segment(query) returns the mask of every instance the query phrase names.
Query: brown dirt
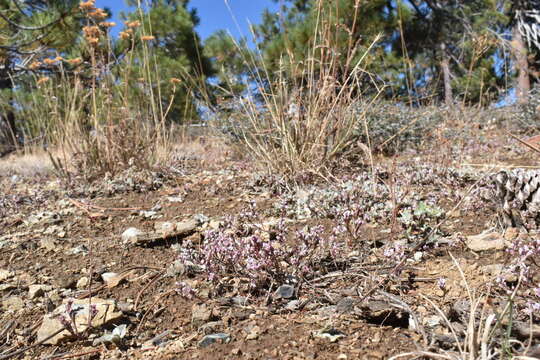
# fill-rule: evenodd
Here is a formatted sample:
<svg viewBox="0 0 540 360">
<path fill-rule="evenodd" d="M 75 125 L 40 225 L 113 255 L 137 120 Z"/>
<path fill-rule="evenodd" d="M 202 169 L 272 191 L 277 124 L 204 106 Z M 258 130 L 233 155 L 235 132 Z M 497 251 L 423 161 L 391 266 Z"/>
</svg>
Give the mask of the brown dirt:
<svg viewBox="0 0 540 360">
<path fill-rule="evenodd" d="M 354 314 L 320 315 L 321 309 L 336 303 L 341 297 L 348 296 L 359 299 L 363 296 L 355 290 L 361 288 L 365 291 L 376 283 L 370 276 L 370 270 L 364 270 L 361 277 L 345 276 L 321 286 L 307 286 L 300 293 L 299 301 L 310 300 L 302 310 L 289 311 L 266 301 L 265 296 L 254 298 L 245 306 L 224 305 L 224 298 L 241 295 L 232 285 L 229 292 L 219 293 L 201 274 L 185 279 L 200 291 L 194 299 L 185 299 L 174 290 L 178 278 L 161 276 L 177 255 L 172 245 L 186 241 L 202 242 L 199 232 L 184 238 L 175 238 L 145 246 L 136 246 L 123 244 L 120 235 L 127 228 L 134 227 L 147 231 L 152 230 L 156 221 L 187 219 L 200 212 L 212 219 L 236 214 L 251 201 L 256 201 L 263 212 L 270 213 L 275 196 L 268 191 L 252 189 L 250 171 L 229 170 L 212 172 L 201 172 L 176 178 L 165 187 L 155 192 L 128 193 L 77 200 L 96 206 L 87 210 L 67 202 L 62 205 L 59 201 L 67 198 L 60 184 L 52 180 L 11 184 L 9 178 L 2 179 L 6 196 L 17 197 L 16 205 L 0 222 L 3 227 L 0 236 L 12 235 L 10 245 L 0 249 L 0 268 L 12 271 L 16 276 L 5 282 L 15 286 L 1 292 L 2 299 L 19 296 L 25 299 L 25 308 L 15 313 L 7 311 L 0 312 L 0 324 L 15 323 L 6 334 L 2 334 L 8 345 L 0 346 L 0 353 L 34 344 L 36 328 L 47 311 L 43 299 L 26 299 L 29 284 L 50 284 L 56 289 L 71 288 L 71 296 L 84 297 L 90 289 L 96 289 L 94 296 L 132 303 L 136 307 L 126 314 L 123 321 L 129 324 L 128 348 L 119 350 L 112 345 L 92 347 L 84 339 L 53 346 L 38 345 L 27 350 L 22 357 L 28 359 L 50 358 L 54 354 L 63 354 L 56 358 L 76 357 L 81 358 L 178 359 L 386 359 L 393 355 L 424 348 L 420 333 L 394 323 L 372 323 Z M 484 265 L 507 262 L 504 251 L 476 254 L 459 245 L 427 251 L 421 263 L 407 264 L 399 279 L 393 279 L 386 290 L 399 297 L 420 315 L 437 313 L 420 295 L 431 299 L 442 311 L 447 312 L 456 301 L 467 297 L 465 284 L 449 253 L 456 258 L 470 288 L 481 291 L 492 278 L 482 270 Z M 494 152 L 477 156 L 464 154 L 453 164 L 458 166 L 466 159 L 478 163 L 537 164 L 536 155 L 525 151 L 498 134 L 487 136 L 497 145 L 488 147 Z M 478 234 L 487 228 L 494 215 L 489 211 L 462 210 L 452 215 L 442 228 L 451 237 Z M 24 225 L 30 215 L 45 211 L 57 212 L 68 209 L 58 220 L 66 234 L 62 237 L 44 232 L 50 225 L 41 223 Z M 195 304 L 205 304 L 212 309 L 213 328 L 204 330 L 192 324 L 192 309 Z M 103 287 L 98 274 L 108 271 L 119 272 L 131 269 L 132 273 L 124 283 L 110 289 Z M 225 332 L 231 335 L 232 342 L 201 348 L 196 345 L 205 333 Z M 334 343 L 313 336 L 313 332 L 329 326 L 342 331 L 346 337 Z M 138 215 L 138 210 L 105 210 L 113 208 L 134 208 L 148 210 L 161 203 L 160 219 L 147 219 Z M 140 348 L 144 342 L 167 330 L 169 343 L 162 347 Z M 446 154 L 428 152 L 415 161 L 438 163 Z M 94 275 L 92 282 L 83 289 L 74 289 L 74 284 L 91 271 Z M 365 236 L 371 238 L 389 236 L 383 229 L 366 229 Z M 375 251 L 364 268 L 381 266 L 380 254 Z M 87 255 L 71 253 L 71 249 L 81 245 L 88 247 Z M 442 205 L 448 212 L 455 204 L 455 198 L 447 198 Z M 259 328 L 258 338 L 249 341 L 246 337 L 255 326 Z M 443 292 L 437 285 L 437 278 L 447 278 L 447 289 Z M 52 249 L 43 248 L 43 239 L 54 240 Z M 183 202 L 167 202 L 169 196 L 182 196 Z M 327 220 L 309 222 L 328 224 Z M 61 299 L 53 300 L 54 306 L 58 305 Z M 438 191 L 425 187 L 424 192 Z"/>
</svg>

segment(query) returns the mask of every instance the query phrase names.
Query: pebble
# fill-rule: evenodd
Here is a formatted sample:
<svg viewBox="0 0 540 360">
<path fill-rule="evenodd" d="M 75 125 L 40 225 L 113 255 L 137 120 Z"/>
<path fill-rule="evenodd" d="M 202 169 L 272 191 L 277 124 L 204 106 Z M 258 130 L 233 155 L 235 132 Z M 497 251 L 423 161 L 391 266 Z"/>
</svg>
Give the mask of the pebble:
<svg viewBox="0 0 540 360">
<path fill-rule="evenodd" d="M 17 311 L 23 309 L 25 304 L 22 298 L 17 296 L 12 296 L 2 300 L 2 305 L 5 310 L 10 311 Z"/>
<path fill-rule="evenodd" d="M 42 297 L 45 293 L 46 292 L 52 290 L 52 286 L 48 285 L 34 284 L 36 285 L 30 285 L 28 295 L 29 299 L 34 299 L 40 297 Z"/>
<path fill-rule="evenodd" d="M 289 285 L 281 285 L 275 292 L 275 297 L 278 298 L 289 299 L 293 297 L 295 292 L 295 288 L 293 286 Z"/>
<path fill-rule="evenodd" d="M 217 334 L 212 334 L 204 336 L 199 343 L 199 347 L 203 347 L 203 348 L 218 342 L 219 343 L 226 343 L 230 342 L 231 338 L 229 334 L 225 333 L 215 333 Z"/>
<path fill-rule="evenodd" d="M 84 289 L 88 286 L 89 280 L 89 278 L 85 276 L 83 276 L 77 281 L 76 286 L 77 289 Z"/>
</svg>

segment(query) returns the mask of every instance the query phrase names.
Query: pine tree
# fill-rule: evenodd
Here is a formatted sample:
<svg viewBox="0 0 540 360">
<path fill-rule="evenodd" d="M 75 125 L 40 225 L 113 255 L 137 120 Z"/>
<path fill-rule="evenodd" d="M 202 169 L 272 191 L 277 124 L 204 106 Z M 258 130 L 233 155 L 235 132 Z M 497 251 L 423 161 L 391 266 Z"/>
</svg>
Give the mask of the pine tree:
<svg viewBox="0 0 540 360">
<path fill-rule="evenodd" d="M 0 156 L 13 150 L 21 140 L 17 125 L 23 119 L 16 119 L 12 92 L 16 86 L 24 86 L 28 79 L 28 74 L 43 72 L 52 72 L 50 68 L 41 64 L 40 60 L 49 56 L 55 56 L 71 47 L 80 33 L 80 21 L 79 2 L 74 0 L 53 0 L 49 1 L 37 0 L 21 1 L 0 0 L 0 100 L 0 143 L 8 143 L 4 150 L 0 149 Z"/>
<path fill-rule="evenodd" d="M 141 41 L 145 41 L 155 61 L 154 68 L 155 75 L 152 86 L 159 87 L 160 100 L 164 109 L 168 108 L 170 100 L 174 98 L 168 115 L 171 120 L 180 123 L 198 118 L 196 105 L 193 96 L 197 89 L 195 83 L 205 79 L 213 74 L 212 64 L 205 54 L 200 38 L 195 29 L 200 20 L 195 9 L 188 10 L 188 0 L 151 0 L 148 7 L 122 16 L 128 21 L 140 21 L 142 25 L 139 31 L 147 36 L 144 40 L 140 36 L 136 38 L 135 51 L 138 58 L 145 56 Z M 130 40 L 125 40 L 119 46 L 118 53 L 132 45 Z M 175 86 L 170 86 L 171 79 L 177 79 L 182 80 L 182 84 Z M 140 77 L 144 69 L 134 67 L 133 72 L 138 75 L 134 78 Z M 129 5 L 138 5 L 136 0 L 127 0 Z"/>
</svg>

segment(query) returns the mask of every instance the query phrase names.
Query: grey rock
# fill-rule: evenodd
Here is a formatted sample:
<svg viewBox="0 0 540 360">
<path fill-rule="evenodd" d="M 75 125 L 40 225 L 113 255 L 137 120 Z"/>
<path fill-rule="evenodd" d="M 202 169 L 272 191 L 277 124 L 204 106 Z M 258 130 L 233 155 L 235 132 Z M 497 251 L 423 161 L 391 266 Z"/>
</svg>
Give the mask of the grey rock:
<svg viewBox="0 0 540 360">
<path fill-rule="evenodd" d="M 89 282 L 89 278 L 85 276 L 83 276 L 77 281 L 76 286 L 77 289 L 84 289 L 88 286 Z"/>
<path fill-rule="evenodd" d="M 194 219 L 198 224 L 199 225 L 206 223 L 209 221 L 209 217 L 203 214 L 196 214 L 194 217 Z"/>
<path fill-rule="evenodd" d="M 225 333 L 214 333 L 216 334 L 212 334 L 204 336 L 199 343 L 199 347 L 203 347 L 202 348 L 206 347 L 215 343 L 226 343 L 230 342 L 231 338 L 229 334 Z"/>
<path fill-rule="evenodd" d="M 133 311 L 134 305 L 133 303 L 132 303 L 120 301 L 117 304 L 118 309 L 124 313 L 130 312 Z"/>
<path fill-rule="evenodd" d="M 355 300 L 353 298 L 349 297 L 345 297 L 345 298 L 340 299 L 336 305 L 336 311 L 340 313 L 351 313 L 354 309 Z"/>
<path fill-rule="evenodd" d="M 57 242 L 52 239 L 48 238 L 44 238 L 40 240 L 40 246 L 48 251 L 55 251 L 58 247 Z"/>
<path fill-rule="evenodd" d="M 205 304 L 194 304 L 192 307 L 192 318 L 191 320 L 193 325 L 198 327 L 199 326 L 203 324 L 208 322 L 214 318 L 212 309 L 209 305 Z"/>
<path fill-rule="evenodd" d="M 285 305 L 285 309 L 291 311 L 295 311 L 299 309 L 301 302 L 300 300 L 292 300 Z"/>
<path fill-rule="evenodd" d="M 186 274 L 186 267 L 183 261 L 179 260 L 175 260 L 167 269 L 166 271 L 166 275 L 172 277 L 173 277 Z"/>
<path fill-rule="evenodd" d="M 274 296 L 277 298 L 289 299 L 293 298 L 295 293 L 295 289 L 293 286 L 285 284 L 286 285 L 282 285 L 275 291 Z"/>
<path fill-rule="evenodd" d="M 75 247 L 70 250 L 69 253 L 73 255 L 77 255 L 81 254 L 84 256 L 86 256 L 87 255 L 89 251 L 87 247 L 86 246 L 81 244 L 81 245 Z"/>
<path fill-rule="evenodd" d="M 194 219 L 190 219 L 192 220 L 181 221 L 183 222 L 178 222 L 175 224 L 176 232 L 180 235 L 187 234 L 195 230 L 198 225 L 198 221 Z"/>
<path fill-rule="evenodd" d="M 102 344 L 107 344 L 112 343 L 118 346 L 122 345 L 122 340 L 127 333 L 127 324 L 122 324 L 115 327 L 112 332 L 105 332 L 105 334 L 98 338 L 94 339 L 93 346 L 96 346 Z"/>
<path fill-rule="evenodd" d="M 211 321 L 199 327 L 199 331 L 206 335 L 214 333 L 217 331 L 221 330 L 224 326 L 223 322 L 219 321 Z"/>
</svg>

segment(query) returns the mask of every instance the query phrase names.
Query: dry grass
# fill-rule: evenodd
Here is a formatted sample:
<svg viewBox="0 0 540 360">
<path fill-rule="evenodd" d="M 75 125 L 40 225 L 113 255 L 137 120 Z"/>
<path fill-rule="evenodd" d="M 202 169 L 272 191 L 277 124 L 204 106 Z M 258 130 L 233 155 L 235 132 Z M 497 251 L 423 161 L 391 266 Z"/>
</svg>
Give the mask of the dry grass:
<svg viewBox="0 0 540 360">
<path fill-rule="evenodd" d="M 365 58 L 377 41 L 367 44 L 349 43 L 347 49 L 339 48 L 337 32 L 343 30 L 333 25 L 333 19 L 337 16 L 335 8 L 320 0 L 317 3 L 317 23 L 315 33 L 304 60 L 295 59 L 294 49 L 287 49 L 277 73 L 272 73 L 264 64 L 261 53 L 259 60 L 247 55 L 243 58 L 250 70 L 257 85 L 256 90 L 239 100 L 240 110 L 247 120 L 240 130 L 243 142 L 260 166 L 268 171 L 294 181 L 307 176 L 329 176 L 331 168 L 349 152 L 354 151 L 366 155 L 371 160 L 369 144 L 357 144 L 354 129 L 362 124 L 363 114 L 358 112 L 356 105 L 366 82 L 372 81 L 371 77 L 363 71 L 362 66 Z M 355 33 L 356 22 L 344 31 Z M 363 129 L 367 132 L 367 127 L 364 123 Z M 242 51 L 242 47 L 238 45 L 238 51 Z M 360 7 L 354 6 L 356 12 Z M 365 46 L 361 52 L 361 45 Z"/>
<path fill-rule="evenodd" d="M 13 154 L 0 159 L 0 176 L 11 176 L 15 175 L 25 177 L 34 177 L 48 175 L 52 173 L 54 169 L 48 154 L 44 151 L 35 151 L 31 153 L 21 154 Z"/>
</svg>

